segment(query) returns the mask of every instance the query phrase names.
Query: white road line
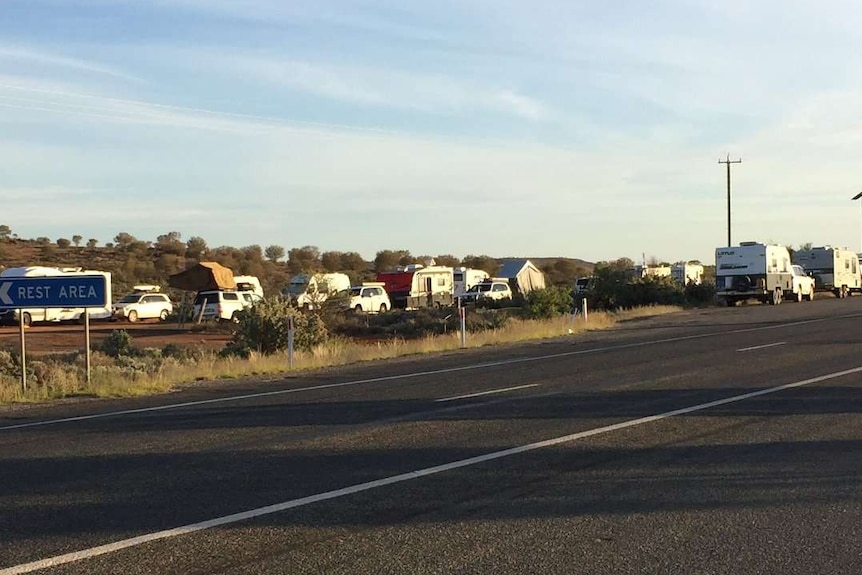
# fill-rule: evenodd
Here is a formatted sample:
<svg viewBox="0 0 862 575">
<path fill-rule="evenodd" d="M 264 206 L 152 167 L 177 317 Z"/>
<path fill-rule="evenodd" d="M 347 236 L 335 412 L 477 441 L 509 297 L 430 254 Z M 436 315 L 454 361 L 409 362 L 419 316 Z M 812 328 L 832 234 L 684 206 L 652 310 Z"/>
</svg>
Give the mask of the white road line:
<svg viewBox="0 0 862 575">
<path fill-rule="evenodd" d="M 469 398 L 489 395 L 503 393 L 511 391 L 534 387 L 541 385 L 539 384 L 528 384 L 512 387 L 504 388 L 469 394 L 438 399 L 434 402 L 446 402 Z"/>
<path fill-rule="evenodd" d="M 498 451 L 355 485 L 191 524 L 139 536 L 78 551 L 1 569 L 0 575 L 17 575 L 64 564 L 75 562 L 152 542 L 235 523 L 353 494 L 425 477 L 452 470 L 471 466 L 581 439 L 658 421 L 774 393 L 862 372 L 862 366 L 799 381 L 653 415 Z"/>
<path fill-rule="evenodd" d="M 774 343 L 755 346 L 737 349 L 736 352 L 744 352 L 763 349 L 784 345 L 788 342 L 776 342 Z"/>
<path fill-rule="evenodd" d="M 154 412 L 212 404 L 223 403 L 317 390 L 351 386 L 472 370 L 566 357 L 669 343 L 744 333 L 778 329 L 838 319 L 861 318 L 862 314 L 850 314 L 841 316 L 808 320 L 767 326 L 706 333 L 588 349 L 576 351 L 487 362 L 463 366 L 343 382 L 255 393 L 142 408 L 115 411 L 9 425 L 0 427 L 0 431 L 28 428 L 143 413 Z"/>
</svg>

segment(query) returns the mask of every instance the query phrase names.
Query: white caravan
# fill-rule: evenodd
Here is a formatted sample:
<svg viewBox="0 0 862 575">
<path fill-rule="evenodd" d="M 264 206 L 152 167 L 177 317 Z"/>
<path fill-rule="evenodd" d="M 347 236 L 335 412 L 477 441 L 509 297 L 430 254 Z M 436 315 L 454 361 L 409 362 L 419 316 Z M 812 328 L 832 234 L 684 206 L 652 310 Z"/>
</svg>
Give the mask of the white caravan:
<svg viewBox="0 0 862 575">
<path fill-rule="evenodd" d="M 235 291 L 242 292 L 252 292 L 262 299 L 265 296 L 259 279 L 255 276 L 234 276 L 234 281 L 237 287 Z"/>
<path fill-rule="evenodd" d="M 755 242 L 743 242 L 739 246 L 716 248 L 716 294 L 719 300 L 730 306 L 747 299 L 755 299 L 776 305 L 781 303 L 786 296 L 791 296 L 799 302 L 804 297 L 810 300 L 814 298 L 814 280 L 805 274 L 801 267 L 792 265 L 788 250 L 784 246 L 759 244 Z"/>
<path fill-rule="evenodd" d="M 453 269 L 453 291 L 456 298 L 464 294 L 473 286 L 490 277 L 488 273 L 483 270 L 463 267 L 459 267 Z"/>
<path fill-rule="evenodd" d="M 671 267 L 671 274 L 675 282 L 685 285 L 693 284 L 696 285 L 701 285 L 704 272 L 704 266 L 700 264 L 694 263 L 678 262 Z"/>
<path fill-rule="evenodd" d="M 831 291 L 838 297 L 843 298 L 853 293 L 862 291 L 862 276 L 860 276 L 859 261 L 856 253 L 848 249 L 835 248 L 828 246 L 824 246 L 795 252 L 793 256 L 794 263 L 801 265 L 815 280 L 815 288 L 819 291 Z"/>
<path fill-rule="evenodd" d="M 56 268 L 40 266 L 9 268 L 0 272 L 0 277 L 12 278 L 29 277 L 65 277 L 103 275 L 106 279 L 106 306 L 97 308 L 89 308 L 89 319 L 111 319 L 112 312 L 111 273 L 102 271 L 86 270 L 79 268 Z M 85 308 L 79 307 L 77 308 L 26 308 L 21 310 L 24 325 L 41 322 L 83 321 Z M 15 309 L 0 310 L 0 324 L 19 324 L 19 310 Z"/>
<path fill-rule="evenodd" d="M 317 274 L 298 274 L 293 276 L 288 284 L 282 291 L 283 296 L 290 299 L 294 306 L 310 310 L 320 305 L 331 296 L 337 293 L 351 288 L 350 278 L 345 273 L 319 273 Z"/>
</svg>

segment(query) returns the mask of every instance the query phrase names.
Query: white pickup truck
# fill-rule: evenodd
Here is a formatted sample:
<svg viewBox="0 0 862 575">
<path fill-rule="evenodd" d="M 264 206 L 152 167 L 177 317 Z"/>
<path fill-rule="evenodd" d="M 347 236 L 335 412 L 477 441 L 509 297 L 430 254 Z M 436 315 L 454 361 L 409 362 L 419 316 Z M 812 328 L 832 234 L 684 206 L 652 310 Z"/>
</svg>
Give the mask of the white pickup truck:
<svg viewBox="0 0 862 575">
<path fill-rule="evenodd" d="M 815 291 L 814 278 L 807 275 L 800 265 L 791 265 L 789 253 L 785 246 L 760 244 L 755 242 L 745 242 L 738 246 L 716 248 L 716 294 L 719 300 L 731 306 L 748 299 L 757 299 L 763 302 L 778 305 L 788 296 L 800 302 L 804 299 L 813 300 Z"/>
</svg>

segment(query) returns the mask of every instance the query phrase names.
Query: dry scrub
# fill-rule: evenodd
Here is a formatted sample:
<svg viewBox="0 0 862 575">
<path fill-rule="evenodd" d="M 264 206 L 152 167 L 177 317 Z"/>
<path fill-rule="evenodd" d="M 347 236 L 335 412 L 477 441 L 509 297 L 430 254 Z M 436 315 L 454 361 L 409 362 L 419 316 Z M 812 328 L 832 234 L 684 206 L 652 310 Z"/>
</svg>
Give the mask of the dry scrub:
<svg viewBox="0 0 862 575">
<path fill-rule="evenodd" d="M 87 385 L 82 356 L 63 362 L 52 360 L 31 362 L 29 366 L 33 370 L 27 391 L 22 391 L 20 378 L 13 376 L 15 359 L 7 352 L 0 353 L 0 376 L 0 404 L 19 402 L 39 402 L 57 398 L 78 396 L 97 397 L 130 397 L 164 392 L 189 382 L 283 373 L 288 372 L 286 354 L 264 355 L 252 353 L 249 358 L 224 357 L 198 350 L 183 357 L 154 355 L 124 363 L 98 352 L 92 354 L 91 384 Z M 501 328 L 466 334 L 466 348 L 472 348 L 533 340 L 563 337 L 588 331 L 608 329 L 623 321 L 671 313 L 681 309 L 673 306 L 651 306 L 615 312 L 591 312 L 587 323 L 581 318 L 561 317 L 544 320 L 511 319 Z M 404 356 L 443 352 L 461 348 L 460 334 L 453 333 L 408 340 L 396 339 L 370 344 L 334 338 L 308 352 L 295 352 L 293 371 L 307 370 Z"/>
</svg>

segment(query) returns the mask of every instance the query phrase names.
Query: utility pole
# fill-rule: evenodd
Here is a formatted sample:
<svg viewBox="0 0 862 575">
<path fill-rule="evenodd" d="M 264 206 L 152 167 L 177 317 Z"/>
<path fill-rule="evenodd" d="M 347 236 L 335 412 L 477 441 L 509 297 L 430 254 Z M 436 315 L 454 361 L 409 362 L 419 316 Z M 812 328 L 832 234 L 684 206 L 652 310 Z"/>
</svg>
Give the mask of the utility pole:
<svg viewBox="0 0 862 575">
<path fill-rule="evenodd" d="M 725 160 L 719 159 L 718 164 L 726 164 L 727 172 L 727 246 L 732 247 L 731 238 L 731 164 L 737 164 L 742 163 L 742 158 L 731 161 L 728 154 Z"/>
</svg>

